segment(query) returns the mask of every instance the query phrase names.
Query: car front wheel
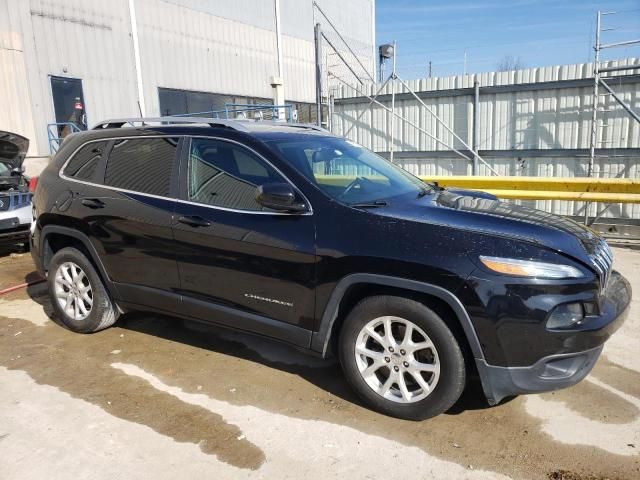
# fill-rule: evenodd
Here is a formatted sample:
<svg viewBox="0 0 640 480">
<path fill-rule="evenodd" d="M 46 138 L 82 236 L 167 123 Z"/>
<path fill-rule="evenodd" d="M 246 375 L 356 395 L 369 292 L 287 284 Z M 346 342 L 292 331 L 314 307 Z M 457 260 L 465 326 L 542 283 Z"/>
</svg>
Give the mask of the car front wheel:
<svg viewBox="0 0 640 480">
<path fill-rule="evenodd" d="M 407 298 L 391 296 L 378 296 L 367 298 L 358 303 L 348 315 L 341 331 L 339 350 L 341 363 L 347 379 L 360 397 L 375 410 L 399 418 L 417 420 L 433 417 L 447 410 L 458 400 L 465 386 L 465 363 L 460 347 L 451 331 L 440 316 L 423 304 Z"/>
</svg>

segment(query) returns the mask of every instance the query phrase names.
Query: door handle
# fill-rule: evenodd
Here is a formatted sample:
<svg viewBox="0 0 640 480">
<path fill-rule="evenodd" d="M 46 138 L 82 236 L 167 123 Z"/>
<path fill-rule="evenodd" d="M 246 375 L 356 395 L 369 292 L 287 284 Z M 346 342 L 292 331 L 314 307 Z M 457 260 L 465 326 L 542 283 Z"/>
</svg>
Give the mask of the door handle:
<svg viewBox="0 0 640 480">
<path fill-rule="evenodd" d="M 94 198 L 85 198 L 80 201 L 85 206 L 93 209 L 104 208 L 106 204 L 102 201 L 98 199 Z"/>
<path fill-rule="evenodd" d="M 181 223 L 194 227 L 206 227 L 211 226 L 211 222 L 199 216 L 180 216 L 178 220 Z"/>
</svg>

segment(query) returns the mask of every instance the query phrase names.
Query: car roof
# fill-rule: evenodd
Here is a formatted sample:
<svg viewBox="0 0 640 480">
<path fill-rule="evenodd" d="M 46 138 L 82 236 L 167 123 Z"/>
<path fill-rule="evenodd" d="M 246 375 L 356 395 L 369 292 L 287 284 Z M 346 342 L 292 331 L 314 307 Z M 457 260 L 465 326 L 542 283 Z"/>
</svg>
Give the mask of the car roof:
<svg viewBox="0 0 640 480">
<path fill-rule="evenodd" d="M 234 120 L 226 120 L 197 117 L 160 117 L 156 118 L 127 118 L 106 120 L 97 124 L 90 130 L 73 133 L 67 136 L 60 146 L 63 151 L 71 151 L 87 141 L 107 140 L 120 137 L 137 137 L 173 134 L 179 136 L 207 136 L 212 135 L 239 140 L 243 138 L 253 138 L 260 141 L 287 139 L 294 137 L 303 138 L 311 136 L 318 137 L 336 137 L 332 133 L 316 125 L 270 121 Z"/>
</svg>

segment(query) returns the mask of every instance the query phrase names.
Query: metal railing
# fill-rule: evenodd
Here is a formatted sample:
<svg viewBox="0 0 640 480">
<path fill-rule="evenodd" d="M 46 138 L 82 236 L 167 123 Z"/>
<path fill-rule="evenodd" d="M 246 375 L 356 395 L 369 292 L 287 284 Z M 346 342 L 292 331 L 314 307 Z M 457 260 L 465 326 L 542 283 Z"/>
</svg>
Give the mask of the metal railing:
<svg viewBox="0 0 640 480">
<path fill-rule="evenodd" d="M 220 110 L 170 115 L 176 117 L 209 117 L 219 119 L 238 119 L 249 118 L 249 114 L 254 119 L 260 120 L 265 119 L 265 113 L 269 114 L 271 119 L 275 119 L 279 118 L 279 111 L 284 109 L 286 122 L 294 122 L 298 120 L 295 117 L 293 105 L 254 104 L 225 103 L 225 108 Z"/>
<path fill-rule="evenodd" d="M 47 132 L 50 151 L 51 154 L 55 154 L 57 151 L 64 137 L 61 132 L 63 132 L 65 128 L 69 128 L 71 134 L 72 133 L 79 132 L 83 130 L 76 124 L 72 122 L 58 122 L 54 123 L 49 123 L 47 126 Z"/>
</svg>

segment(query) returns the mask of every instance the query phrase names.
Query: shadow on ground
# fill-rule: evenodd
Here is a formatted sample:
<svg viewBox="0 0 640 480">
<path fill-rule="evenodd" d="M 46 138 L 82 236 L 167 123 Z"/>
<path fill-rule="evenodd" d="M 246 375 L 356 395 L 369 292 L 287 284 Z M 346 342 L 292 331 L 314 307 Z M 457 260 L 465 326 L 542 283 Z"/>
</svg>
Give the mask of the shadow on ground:
<svg viewBox="0 0 640 480">
<path fill-rule="evenodd" d="M 366 408 L 345 380 L 338 362 L 334 357 L 324 359 L 278 341 L 246 332 L 235 331 L 212 324 L 145 312 L 131 312 L 123 315 L 118 321 L 117 326 L 124 329 L 179 343 L 193 347 L 256 363 L 291 374 L 299 376 L 319 388 L 343 400 Z M 446 414 L 458 415 L 468 410 L 476 410 L 489 408 L 478 377 L 473 375 L 460 399 Z M 63 326 L 53 313 L 48 297 L 43 294 L 43 286 L 29 287 L 28 292 L 33 300 L 41 304 L 53 322 Z M 29 273 L 26 280 L 36 277 Z"/>
</svg>

